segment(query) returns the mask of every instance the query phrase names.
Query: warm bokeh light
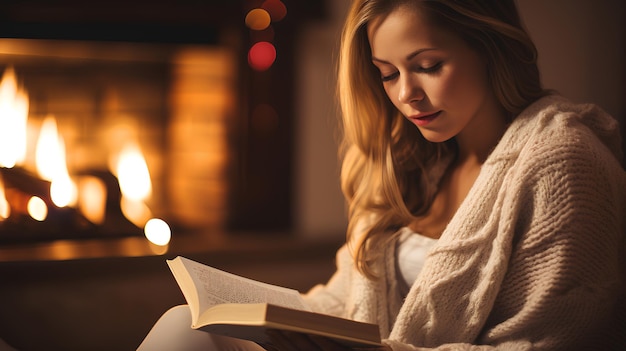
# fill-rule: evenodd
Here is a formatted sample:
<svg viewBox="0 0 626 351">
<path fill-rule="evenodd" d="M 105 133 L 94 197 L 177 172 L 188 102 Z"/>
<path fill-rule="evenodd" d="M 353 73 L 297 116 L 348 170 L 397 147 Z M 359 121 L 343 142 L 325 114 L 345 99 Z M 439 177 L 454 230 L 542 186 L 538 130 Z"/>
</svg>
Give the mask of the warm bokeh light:
<svg viewBox="0 0 626 351">
<path fill-rule="evenodd" d="M 123 196 L 131 200 L 145 200 L 149 198 L 151 194 L 152 188 L 150 175 L 146 161 L 139 147 L 132 142 L 122 149 L 117 164 L 116 173 Z"/>
<path fill-rule="evenodd" d="M 52 201 L 56 206 L 61 207 L 72 206 L 76 205 L 77 199 L 77 188 L 75 184 L 67 174 L 65 174 L 53 180 L 50 187 L 50 194 Z"/>
<path fill-rule="evenodd" d="M 136 226 L 140 228 L 144 227 L 148 220 L 152 217 L 152 213 L 146 204 L 141 200 L 134 200 L 129 198 L 123 195 L 120 204 L 121 210 L 125 217 Z"/>
<path fill-rule="evenodd" d="M 60 207 L 71 206 L 75 205 L 77 200 L 77 191 L 76 186 L 69 176 L 66 164 L 65 147 L 63 139 L 58 133 L 55 119 L 49 115 L 43 121 L 36 147 L 36 163 L 37 171 L 42 178 L 51 181 L 50 193 L 53 203 Z"/>
<path fill-rule="evenodd" d="M 168 224 L 164 221 L 160 219 L 156 218 L 151 218 L 146 224 L 144 228 L 144 232 L 147 239 L 151 242 L 156 245 L 163 246 L 167 245 L 170 241 L 171 237 L 171 230 Z"/>
<path fill-rule="evenodd" d="M 0 179 L 0 221 L 7 219 L 10 215 L 11 210 L 8 202 L 6 198 L 4 187 L 4 182 L 1 176 Z"/>
<path fill-rule="evenodd" d="M 10 168 L 22 163 L 26 156 L 26 147 L 27 121 L 29 105 L 28 97 L 25 91 L 18 86 L 14 69 L 9 66 L 4 72 L 0 85 L 0 166 Z"/>
<path fill-rule="evenodd" d="M 263 41 L 265 42 L 259 42 L 253 45 L 250 49 L 248 55 L 248 61 L 250 66 L 255 70 L 260 71 L 264 71 L 270 68 L 274 62 L 276 58 L 276 50 L 273 44 Z"/>
<path fill-rule="evenodd" d="M 92 176 L 83 176 L 78 181 L 78 192 L 79 196 L 78 201 L 78 210 L 92 223 L 97 224 L 101 224 L 104 222 L 106 215 L 106 209 L 107 193 L 106 186 L 100 178 Z"/>
<path fill-rule="evenodd" d="M 44 201 L 38 197 L 34 196 L 29 199 L 27 206 L 27 210 L 30 216 L 34 219 L 38 221 L 44 221 L 47 217 L 48 213 L 48 209 Z"/>
<path fill-rule="evenodd" d="M 259 31 L 265 29 L 269 26 L 271 22 L 271 18 L 269 13 L 264 9 L 257 8 L 249 11 L 245 18 L 245 23 L 250 29 Z"/>
<path fill-rule="evenodd" d="M 151 196 L 152 188 L 150 175 L 145 158 L 138 145 L 134 143 L 128 143 L 122 150 L 119 156 L 115 172 L 117 176 L 122 196 L 122 199 L 120 204 L 122 212 L 126 218 L 141 229 L 153 215 L 145 202 Z"/>
<path fill-rule="evenodd" d="M 276 22 L 281 20 L 285 17 L 287 13 L 287 9 L 285 5 L 282 1 L 278 0 L 265 0 L 261 6 L 261 8 L 265 9 L 270 15 L 272 21 Z"/>
<path fill-rule="evenodd" d="M 37 171 L 42 178 L 51 181 L 62 171 L 61 168 L 65 166 L 65 161 L 64 144 L 58 134 L 56 121 L 53 117 L 48 116 L 43 121 L 36 147 L 36 161 Z"/>
</svg>

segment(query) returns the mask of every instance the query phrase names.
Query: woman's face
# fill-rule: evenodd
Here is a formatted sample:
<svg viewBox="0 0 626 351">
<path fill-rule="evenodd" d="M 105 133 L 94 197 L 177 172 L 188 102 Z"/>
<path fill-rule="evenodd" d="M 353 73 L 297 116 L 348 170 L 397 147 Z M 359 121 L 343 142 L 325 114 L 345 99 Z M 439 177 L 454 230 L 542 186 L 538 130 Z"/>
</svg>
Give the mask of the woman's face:
<svg viewBox="0 0 626 351">
<path fill-rule="evenodd" d="M 398 110 L 419 128 L 425 139 L 434 142 L 442 142 L 455 137 L 460 138 L 465 135 L 475 139 L 482 134 L 480 129 L 502 124 L 491 118 L 503 118 L 489 85 L 485 64 L 478 54 L 459 38 L 449 32 L 440 30 L 424 21 L 418 12 L 400 7 L 385 17 L 372 21 L 368 27 L 368 37 L 371 48 L 373 64 L 379 69 L 383 86 L 389 98 Z"/>
</svg>

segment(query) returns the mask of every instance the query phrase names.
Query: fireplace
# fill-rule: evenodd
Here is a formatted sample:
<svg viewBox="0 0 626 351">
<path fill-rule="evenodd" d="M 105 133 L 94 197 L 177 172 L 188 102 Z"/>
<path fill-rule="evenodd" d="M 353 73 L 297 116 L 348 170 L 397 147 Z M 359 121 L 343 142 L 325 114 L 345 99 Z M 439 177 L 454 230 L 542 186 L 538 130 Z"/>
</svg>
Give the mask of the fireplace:
<svg viewBox="0 0 626 351">
<path fill-rule="evenodd" d="M 27 111 L 25 140 L 3 139 L 3 150 L 26 151 L 15 167 L 8 161 L 3 166 L 3 180 L 13 213 L 1 224 L 5 232 L 0 240 L 14 240 L 40 238 L 77 238 L 136 234 L 152 218 L 162 219 L 178 228 L 219 228 L 224 225 L 229 184 L 227 178 L 229 153 L 227 144 L 229 124 L 235 117 L 236 73 L 232 51 L 224 48 L 200 47 L 176 47 L 142 44 L 55 41 L 46 40 L 0 39 L 0 52 L 7 63 L 0 86 L 6 98 L 0 103 L 14 114 Z M 42 219 L 18 203 L 31 201 L 33 195 L 42 200 L 47 213 Z M 66 187 L 60 195 L 74 197 L 61 203 L 55 200 L 54 186 L 66 181 Z M 6 118 L 2 129 L 8 136 L 21 134 L 10 129 L 13 120 Z M 45 174 L 47 166 L 64 168 L 61 175 Z M 62 141 L 62 150 L 56 150 L 60 145 L 45 145 L 46 140 Z M 43 190 L 31 189 L 43 186 Z"/>
<path fill-rule="evenodd" d="M 9 5 L 0 19 L 0 70 L 2 74 L 0 106 L 12 116 L 27 112 L 23 126 L 12 130 L 3 118 L 0 129 L 25 139 L 3 140 L 2 149 L 24 154 L 6 156 L 17 161 L 0 161 L 0 245 L 69 239 L 74 240 L 149 236 L 150 229 L 173 239 L 180 235 L 248 231 L 271 233 L 288 231 L 291 222 L 290 203 L 293 90 L 292 44 L 302 20 L 321 15 L 323 5 L 274 0 L 218 2 L 205 1 L 139 2 L 129 5 L 121 1 L 87 3 L 67 0 L 51 5 L 43 1 Z M 255 28 L 248 16 L 255 9 L 269 10 L 278 3 L 288 15 L 264 28 Z M 260 43 L 270 43 L 276 56 L 259 64 L 251 58 L 251 48 Z M 169 240 L 156 238 L 151 241 L 164 246 Z"/>
</svg>

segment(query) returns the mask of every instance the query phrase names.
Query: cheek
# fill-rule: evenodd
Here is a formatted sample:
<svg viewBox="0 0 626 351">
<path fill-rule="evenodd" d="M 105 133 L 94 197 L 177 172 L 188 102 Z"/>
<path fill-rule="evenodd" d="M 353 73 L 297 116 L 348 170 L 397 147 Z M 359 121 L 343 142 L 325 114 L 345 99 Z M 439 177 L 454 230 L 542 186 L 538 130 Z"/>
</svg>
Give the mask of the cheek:
<svg viewBox="0 0 626 351">
<path fill-rule="evenodd" d="M 447 105 L 452 105 L 450 107 L 466 108 L 474 104 L 484 92 L 484 87 L 480 78 L 474 73 L 461 70 L 454 70 L 439 78 L 438 84 L 434 85 L 432 91 L 432 97 Z"/>
<path fill-rule="evenodd" d="M 384 88 L 385 94 L 386 94 L 388 98 L 396 108 L 396 109 L 400 109 L 401 104 L 399 103 L 398 96 L 398 91 L 395 87 L 395 85 L 386 85 Z"/>
</svg>

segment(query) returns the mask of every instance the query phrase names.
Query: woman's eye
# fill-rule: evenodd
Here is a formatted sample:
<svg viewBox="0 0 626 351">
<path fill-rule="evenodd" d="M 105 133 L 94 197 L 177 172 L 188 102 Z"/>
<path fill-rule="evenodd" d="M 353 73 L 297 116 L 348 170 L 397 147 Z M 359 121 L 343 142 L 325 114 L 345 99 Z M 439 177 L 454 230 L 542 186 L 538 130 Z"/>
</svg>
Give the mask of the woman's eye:
<svg viewBox="0 0 626 351">
<path fill-rule="evenodd" d="M 395 79 L 398 75 L 400 73 L 396 72 L 391 74 L 382 76 L 381 79 L 384 83 L 385 82 Z"/>
<path fill-rule="evenodd" d="M 443 64 L 443 62 L 438 62 L 436 63 L 425 67 L 421 66 L 417 66 L 415 69 L 416 72 L 419 73 L 431 74 L 436 73 L 442 68 Z M 381 78 L 382 82 L 388 82 L 395 79 L 399 76 L 399 72 L 395 72 L 388 75 L 382 75 L 382 77 Z"/>
<path fill-rule="evenodd" d="M 423 73 L 434 73 L 438 71 L 439 71 L 442 66 L 442 62 L 441 62 L 436 63 L 436 64 L 425 67 L 418 67 L 417 71 Z"/>
</svg>

